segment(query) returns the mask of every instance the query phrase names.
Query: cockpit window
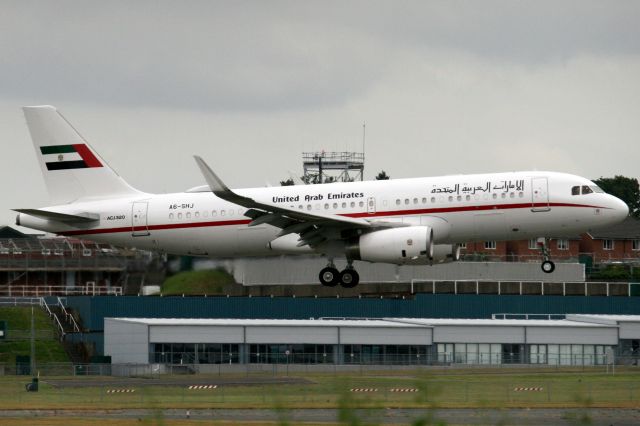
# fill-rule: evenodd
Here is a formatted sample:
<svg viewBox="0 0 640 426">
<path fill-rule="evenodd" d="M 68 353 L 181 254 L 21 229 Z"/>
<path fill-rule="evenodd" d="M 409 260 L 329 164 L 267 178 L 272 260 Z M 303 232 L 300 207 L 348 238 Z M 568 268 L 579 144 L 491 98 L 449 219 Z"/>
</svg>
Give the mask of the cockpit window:
<svg viewBox="0 0 640 426">
<path fill-rule="evenodd" d="M 596 193 L 603 193 L 606 192 L 599 187 L 595 185 L 589 187 Z"/>
<path fill-rule="evenodd" d="M 580 187 L 578 186 L 573 186 L 571 190 L 572 195 L 580 195 Z"/>
<path fill-rule="evenodd" d="M 583 195 L 593 193 L 593 189 L 592 191 L 591 187 L 585 185 L 583 186 L 582 187 L 582 193 Z"/>
</svg>

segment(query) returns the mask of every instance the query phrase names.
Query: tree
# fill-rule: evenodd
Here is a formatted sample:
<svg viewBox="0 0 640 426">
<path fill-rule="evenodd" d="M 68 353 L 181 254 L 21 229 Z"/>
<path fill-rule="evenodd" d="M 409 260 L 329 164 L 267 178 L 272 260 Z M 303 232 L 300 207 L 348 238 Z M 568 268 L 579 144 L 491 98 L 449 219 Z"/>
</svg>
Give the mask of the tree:
<svg viewBox="0 0 640 426">
<path fill-rule="evenodd" d="M 383 169 L 382 171 L 378 173 L 378 174 L 375 178 L 375 180 L 389 180 L 390 178 L 390 177 Z"/>
<path fill-rule="evenodd" d="M 289 178 L 283 181 L 280 181 L 281 186 L 291 186 L 295 185 L 293 178 Z"/>
<path fill-rule="evenodd" d="M 630 215 L 634 217 L 640 217 L 640 186 L 638 180 L 635 178 L 629 178 L 621 175 L 617 175 L 612 178 L 600 178 L 593 181 L 606 192 L 619 198 L 627 204 L 629 208 Z"/>
</svg>

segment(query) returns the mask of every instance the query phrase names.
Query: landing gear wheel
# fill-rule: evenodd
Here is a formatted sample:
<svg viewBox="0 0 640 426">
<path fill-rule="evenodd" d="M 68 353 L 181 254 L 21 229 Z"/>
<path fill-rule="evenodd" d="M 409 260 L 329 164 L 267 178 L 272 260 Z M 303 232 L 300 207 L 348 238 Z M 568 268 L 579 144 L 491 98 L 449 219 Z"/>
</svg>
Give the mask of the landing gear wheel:
<svg viewBox="0 0 640 426">
<path fill-rule="evenodd" d="M 344 269 L 340 274 L 340 282 L 342 287 L 347 288 L 353 288 L 358 285 L 359 281 L 359 274 L 353 269 Z"/>
<path fill-rule="evenodd" d="M 320 282 L 323 286 L 332 287 L 336 286 L 340 280 L 340 274 L 338 270 L 334 267 L 329 266 L 322 269 L 319 274 L 319 278 Z"/>
<path fill-rule="evenodd" d="M 555 269 L 555 263 L 549 260 L 546 260 L 542 262 L 541 267 L 542 271 L 545 273 L 552 273 Z"/>
</svg>

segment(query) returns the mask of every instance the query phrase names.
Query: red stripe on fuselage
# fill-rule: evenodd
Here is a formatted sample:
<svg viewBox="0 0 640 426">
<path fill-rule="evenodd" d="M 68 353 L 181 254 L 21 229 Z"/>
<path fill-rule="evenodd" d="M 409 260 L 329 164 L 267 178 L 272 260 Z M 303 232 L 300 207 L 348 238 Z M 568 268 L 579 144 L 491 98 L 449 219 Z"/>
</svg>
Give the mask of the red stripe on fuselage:
<svg viewBox="0 0 640 426">
<path fill-rule="evenodd" d="M 501 210 L 527 208 L 560 207 L 595 208 L 608 209 L 607 207 L 566 203 L 518 203 L 516 204 L 478 206 L 463 206 L 442 208 L 420 209 L 381 212 L 369 213 L 365 212 L 344 214 L 339 215 L 352 218 L 371 217 L 377 217 L 426 214 L 447 213 L 452 213 L 474 211 Z M 101 228 L 85 230 L 80 230 L 60 232 L 53 232 L 59 235 L 67 236 L 90 235 L 127 232 L 178 229 L 240 225 L 247 225 L 252 221 L 244 218 L 239 220 L 217 221 L 198 222 L 165 224 L 144 226 L 111 228 Z"/>
<path fill-rule="evenodd" d="M 76 151 L 81 157 L 85 163 L 88 168 L 103 167 L 99 160 L 95 156 L 88 147 L 84 144 L 74 144 L 73 146 Z"/>
</svg>

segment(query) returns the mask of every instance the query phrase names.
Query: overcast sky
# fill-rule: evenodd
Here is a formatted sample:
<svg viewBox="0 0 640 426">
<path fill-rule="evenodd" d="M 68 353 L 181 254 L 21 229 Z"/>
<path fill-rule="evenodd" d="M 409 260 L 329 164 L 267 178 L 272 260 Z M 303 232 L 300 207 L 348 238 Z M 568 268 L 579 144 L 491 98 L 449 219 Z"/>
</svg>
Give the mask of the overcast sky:
<svg viewBox="0 0 640 426">
<path fill-rule="evenodd" d="M 564 171 L 592 178 L 619 174 L 640 178 L 640 1 L 344 1 L 69 1 L 0 1 L 0 106 L 1 174 L 0 223 L 13 223 L 12 207 L 41 207 L 49 203 L 20 106 L 39 104 L 54 104 L 94 147 L 131 185 L 148 192 L 176 192 L 204 183 L 191 155 L 202 155 L 231 187 L 275 185 L 291 172 L 302 175 L 301 152 L 311 150 L 361 150 L 362 122 L 366 122 L 366 180 L 384 168 L 393 178 L 532 169 Z"/>
</svg>

